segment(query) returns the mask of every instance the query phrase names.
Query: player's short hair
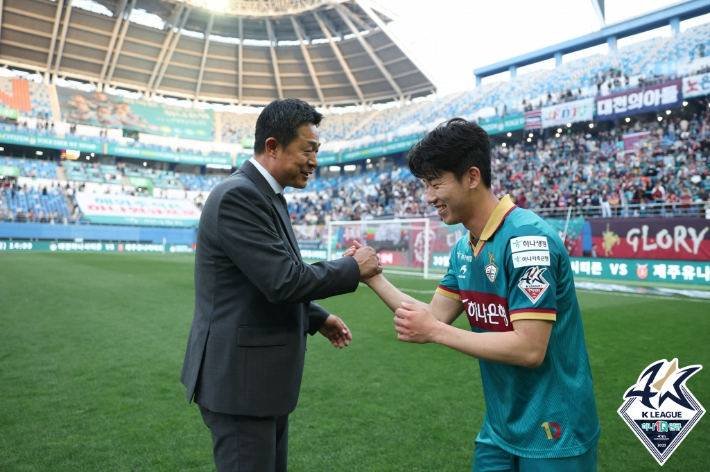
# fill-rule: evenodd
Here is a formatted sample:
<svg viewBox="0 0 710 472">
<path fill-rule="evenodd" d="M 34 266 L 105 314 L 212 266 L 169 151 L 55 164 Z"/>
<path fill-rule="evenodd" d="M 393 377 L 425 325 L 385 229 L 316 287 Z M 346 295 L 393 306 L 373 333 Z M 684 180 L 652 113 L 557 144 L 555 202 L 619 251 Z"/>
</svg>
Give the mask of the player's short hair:
<svg viewBox="0 0 710 472">
<path fill-rule="evenodd" d="M 408 163 L 410 170 L 415 177 L 427 180 L 439 178 L 443 172 L 452 172 L 459 182 L 471 167 L 477 167 L 480 172 L 482 181 L 486 188 L 491 188 L 491 171 L 490 140 L 488 134 L 479 125 L 461 118 L 453 118 L 439 125 L 411 148 L 408 154 Z"/>
<path fill-rule="evenodd" d="M 286 147 L 299 135 L 298 128 L 305 123 L 311 123 L 318 127 L 322 119 L 323 115 L 315 110 L 310 104 L 298 99 L 285 99 L 281 100 L 275 100 L 265 107 L 258 117 L 256 124 L 254 150 L 255 154 L 262 154 L 265 150 L 265 141 L 271 137 L 275 138 L 282 146 Z"/>
</svg>

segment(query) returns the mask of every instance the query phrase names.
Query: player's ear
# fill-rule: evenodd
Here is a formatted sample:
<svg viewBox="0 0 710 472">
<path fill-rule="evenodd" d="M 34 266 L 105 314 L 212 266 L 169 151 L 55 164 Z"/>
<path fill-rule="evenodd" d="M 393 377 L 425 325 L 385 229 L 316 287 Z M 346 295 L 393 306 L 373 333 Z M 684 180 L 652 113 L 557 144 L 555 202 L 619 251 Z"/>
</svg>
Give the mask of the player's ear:
<svg viewBox="0 0 710 472">
<path fill-rule="evenodd" d="M 481 175 L 480 171 L 477 167 L 473 166 L 468 169 L 468 171 L 464 176 L 465 182 L 470 189 L 476 189 L 480 183 L 481 179 Z"/>
</svg>

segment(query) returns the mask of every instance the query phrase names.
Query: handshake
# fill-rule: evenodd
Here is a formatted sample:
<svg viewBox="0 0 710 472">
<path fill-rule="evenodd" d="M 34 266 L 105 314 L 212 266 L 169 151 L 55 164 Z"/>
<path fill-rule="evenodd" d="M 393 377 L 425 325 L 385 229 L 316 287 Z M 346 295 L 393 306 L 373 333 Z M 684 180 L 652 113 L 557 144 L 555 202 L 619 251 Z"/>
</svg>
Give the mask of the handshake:
<svg viewBox="0 0 710 472">
<path fill-rule="evenodd" d="M 354 245 L 347 250 L 343 255 L 343 257 L 352 257 L 358 262 L 360 273 L 360 281 L 365 282 L 369 279 L 382 272 L 382 267 L 377 254 L 373 248 L 362 246 L 358 241 L 354 241 Z"/>
</svg>

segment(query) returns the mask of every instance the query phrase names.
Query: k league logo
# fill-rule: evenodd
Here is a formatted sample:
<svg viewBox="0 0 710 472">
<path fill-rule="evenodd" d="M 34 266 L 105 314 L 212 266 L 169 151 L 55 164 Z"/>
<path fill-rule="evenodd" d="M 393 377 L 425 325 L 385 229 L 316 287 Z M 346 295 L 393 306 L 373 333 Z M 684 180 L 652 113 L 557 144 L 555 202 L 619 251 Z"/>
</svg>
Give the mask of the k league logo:
<svg viewBox="0 0 710 472">
<path fill-rule="evenodd" d="M 624 396 L 625 401 L 619 409 L 618 413 L 657 461 L 662 466 L 703 415 L 705 411 L 685 385 L 687 379 L 702 369 L 702 365 L 693 365 L 678 369 L 677 358 L 670 362 L 664 359 L 650 364 L 640 375 L 635 385 L 628 389 Z"/>
</svg>

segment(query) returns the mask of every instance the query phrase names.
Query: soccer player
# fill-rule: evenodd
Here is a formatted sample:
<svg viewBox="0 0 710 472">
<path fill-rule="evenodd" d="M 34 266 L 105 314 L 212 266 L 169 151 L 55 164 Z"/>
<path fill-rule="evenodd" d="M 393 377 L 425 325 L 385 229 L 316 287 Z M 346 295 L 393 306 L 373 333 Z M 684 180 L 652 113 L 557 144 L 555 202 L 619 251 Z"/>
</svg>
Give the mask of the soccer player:
<svg viewBox="0 0 710 472">
<path fill-rule="evenodd" d="M 479 360 L 487 411 L 482 428 L 476 439 L 473 472 L 504 471 L 587 472 L 596 470 L 597 444 L 600 432 L 580 311 L 567 252 L 556 232 L 533 212 L 515 207 L 508 194 L 499 200 L 491 190 L 491 165 L 489 136 L 477 124 L 456 117 L 431 131 L 409 152 L 409 168 L 427 187 L 427 202 L 434 205 L 446 225 L 461 223 L 470 231 L 451 251 L 448 270 L 428 305 L 404 294 L 379 274 L 365 281 L 394 312 L 398 339 L 405 342 L 442 344 Z M 466 314 L 472 332 L 449 326 L 462 312 Z"/>
</svg>

